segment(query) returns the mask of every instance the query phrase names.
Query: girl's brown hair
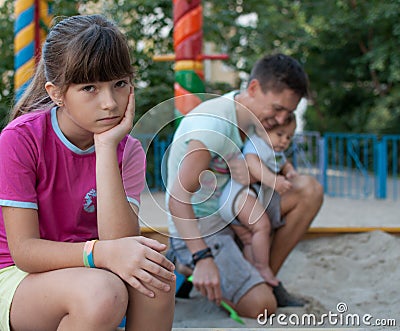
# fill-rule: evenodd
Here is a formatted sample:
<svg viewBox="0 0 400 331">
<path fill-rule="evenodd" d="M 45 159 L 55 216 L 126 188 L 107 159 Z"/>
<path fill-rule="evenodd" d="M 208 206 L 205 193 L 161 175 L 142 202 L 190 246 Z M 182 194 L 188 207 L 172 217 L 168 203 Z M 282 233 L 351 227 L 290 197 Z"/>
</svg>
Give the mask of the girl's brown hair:
<svg viewBox="0 0 400 331">
<path fill-rule="evenodd" d="M 88 15 L 86 16 L 75 16 L 64 19 L 52 27 L 42 48 L 42 54 L 33 78 L 27 89 L 13 108 L 10 118 L 11 120 L 25 113 L 37 110 L 48 109 L 55 105 L 46 92 L 45 85 L 47 81 L 51 82 L 60 89 L 62 96 L 71 84 L 80 84 L 109 81 L 129 76 L 132 80 L 133 72 L 128 45 L 124 36 L 114 24 L 101 15 Z"/>
</svg>

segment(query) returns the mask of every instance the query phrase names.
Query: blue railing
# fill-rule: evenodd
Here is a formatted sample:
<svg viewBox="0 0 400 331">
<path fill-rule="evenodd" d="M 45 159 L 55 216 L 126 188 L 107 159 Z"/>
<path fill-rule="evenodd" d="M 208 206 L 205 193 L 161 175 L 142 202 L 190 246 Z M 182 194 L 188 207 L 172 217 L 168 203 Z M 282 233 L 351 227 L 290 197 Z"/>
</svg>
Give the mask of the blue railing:
<svg viewBox="0 0 400 331">
<path fill-rule="evenodd" d="M 377 145 L 378 171 L 376 196 L 383 199 L 390 197 L 397 199 L 400 186 L 399 175 L 399 169 L 400 135 L 387 135 L 382 137 L 381 141 Z"/>
<path fill-rule="evenodd" d="M 315 176 L 321 183 L 323 179 L 321 170 L 322 168 L 321 161 L 322 163 L 321 152 L 321 138 L 319 132 L 311 132 L 304 132 L 295 135 L 291 145 L 288 150 L 286 154 L 290 158 L 292 163 L 299 173 L 304 174 Z"/>
<path fill-rule="evenodd" d="M 354 198 L 365 198 L 371 195 L 375 187 L 374 183 L 377 173 L 377 161 L 376 150 L 377 138 L 375 135 L 363 134 L 325 133 L 324 138 L 324 155 L 323 184 L 326 194 L 333 196 L 349 197 Z"/>
<path fill-rule="evenodd" d="M 295 135 L 293 142 L 287 153 L 299 173 L 315 176 L 323 186 L 326 194 L 330 196 L 345 197 L 361 199 L 372 197 L 380 199 L 388 199 L 397 200 L 399 195 L 400 187 L 399 169 L 400 165 L 399 155 L 400 151 L 400 135 L 385 135 L 381 137 L 371 134 L 326 133 L 322 136 L 317 132 L 303 132 Z M 166 158 L 168 147 L 172 139 L 172 135 L 161 138 L 150 134 L 136 136 L 141 142 L 146 152 L 148 163 L 148 169 L 146 177 L 149 188 L 155 190 L 165 190 Z"/>
</svg>

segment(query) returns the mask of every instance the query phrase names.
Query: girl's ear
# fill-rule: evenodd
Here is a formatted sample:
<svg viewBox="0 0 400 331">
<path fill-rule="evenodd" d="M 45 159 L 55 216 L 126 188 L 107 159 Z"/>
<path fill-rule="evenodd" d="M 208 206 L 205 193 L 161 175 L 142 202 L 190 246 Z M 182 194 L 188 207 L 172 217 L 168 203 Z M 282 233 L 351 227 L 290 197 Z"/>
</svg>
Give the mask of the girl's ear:
<svg viewBox="0 0 400 331">
<path fill-rule="evenodd" d="M 60 89 L 52 83 L 50 82 L 46 82 L 45 84 L 45 88 L 48 94 L 54 103 L 60 106 L 64 105 L 63 104 L 63 97 L 62 97 Z"/>
</svg>

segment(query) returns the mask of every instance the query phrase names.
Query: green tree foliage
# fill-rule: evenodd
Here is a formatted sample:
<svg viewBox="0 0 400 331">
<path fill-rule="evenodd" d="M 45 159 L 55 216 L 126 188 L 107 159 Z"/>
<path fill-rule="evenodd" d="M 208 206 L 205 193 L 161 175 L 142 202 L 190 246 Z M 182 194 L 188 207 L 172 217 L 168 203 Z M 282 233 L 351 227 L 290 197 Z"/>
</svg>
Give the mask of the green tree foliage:
<svg viewBox="0 0 400 331">
<path fill-rule="evenodd" d="M 164 54 L 173 52 L 172 39 L 172 1 L 164 0 L 155 2 L 142 0 L 134 1 L 96 1 L 53 0 L 53 13 L 56 21 L 63 17 L 79 14 L 101 13 L 115 21 L 127 35 L 132 51 L 133 64 L 135 68 L 136 117 L 140 117 L 144 113 L 159 103 L 173 96 L 173 89 L 174 77 L 172 67 L 174 63 L 162 62 L 153 62 L 153 54 Z M 14 0 L 6 0 L 0 11 L 1 38 L 0 45 L 2 57 L 0 64 L 0 74 L 2 78 L 0 82 L 0 118 L 4 121 L 0 124 L 0 128 L 6 124 L 8 111 L 12 107 L 14 95 L 13 90 L 13 74 L 14 52 L 12 47 L 14 38 L 13 29 L 14 20 L 13 11 Z"/>
<path fill-rule="evenodd" d="M 216 1 L 204 0 L 204 40 L 214 42 L 218 51 L 229 53 L 230 59 L 226 62 L 238 71 L 248 72 L 256 59 L 266 53 L 279 52 L 294 56 L 303 64 L 310 77 L 311 105 L 306 113 L 307 129 L 322 131 L 372 132 L 379 133 L 396 133 L 400 123 L 400 51 L 400 14 L 400 0 L 262 0 L 232 0 Z M 115 20 L 125 31 L 130 41 L 136 74 L 137 117 L 159 103 L 172 97 L 174 80 L 172 63 L 153 62 L 153 54 L 166 54 L 172 52 L 172 0 L 153 1 L 149 0 L 88 1 L 56 0 L 54 4 L 54 14 L 67 16 L 77 13 L 100 12 Z M 0 65 L 1 80 L 0 103 L 1 117 L 10 106 L 12 98 L 13 50 L 8 46 L 12 44 L 12 0 L 6 0 L 0 11 L 2 61 Z M 211 91 L 214 86 L 208 86 L 206 91 Z"/>
<path fill-rule="evenodd" d="M 113 0 L 107 6 L 103 6 L 102 13 L 115 21 L 124 31 L 128 39 L 133 52 L 132 57 L 135 70 L 136 92 L 136 118 L 140 117 L 146 112 L 161 102 L 173 97 L 173 88 L 174 78 L 172 66 L 173 62 L 154 62 L 153 56 L 157 54 L 169 54 L 173 52 L 172 21 L 172 1 L 168 0 L 155 1 L 143 0 L 120 0 L 117 5 Z"/>
<path fill-rule="evenodd" d="M 312 130 L 358 132 L 397 133 L 400 123 L 399 94 L 400 70 L 400 22 L 398 18 L 400 13 L 400 0 L 333 0 L 329 1 L 311 0 L 269 0 L 264 1 L 248 0 L 230 0 L 222 2 L 214 2 L 208 7 L 209 15 L 205 17 L 216 24 L 205 24 L 206 29 L 205 34 L 224 48 L 228 49 L 231 56 L 231 62 L 236 68 L 247 71 L 261 54 L 273 52 L 282 52 L 293 56 L 301 61 L 309 75 L 311 84 L 311 101 L 312 105 L 306 114 L 307 128 Z"/>
</svg>

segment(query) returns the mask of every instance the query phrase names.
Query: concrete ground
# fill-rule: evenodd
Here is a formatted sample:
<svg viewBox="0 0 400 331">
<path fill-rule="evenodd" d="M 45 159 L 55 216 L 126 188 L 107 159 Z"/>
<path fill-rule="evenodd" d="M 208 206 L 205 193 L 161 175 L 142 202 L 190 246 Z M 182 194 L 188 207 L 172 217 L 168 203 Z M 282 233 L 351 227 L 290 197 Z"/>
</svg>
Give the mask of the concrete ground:
<svg viewBox="0 0 400 331">
<path fill-rule="evenodd" d="M 368 199 L 359 199 L 361 200 L 325 196 L 323 205 L 319 213 L 312 224 L 312 228 L 327 227 L 379 227 L 400 228 L 400 201 Z M 167 220 L 164 201 L 165 196 L 164 192 L 147 192 L 142 195 L 140 211 L 140 217 L 143 227 L 150 227 L 163 228 L 167 227 Z"/>
</svg>

